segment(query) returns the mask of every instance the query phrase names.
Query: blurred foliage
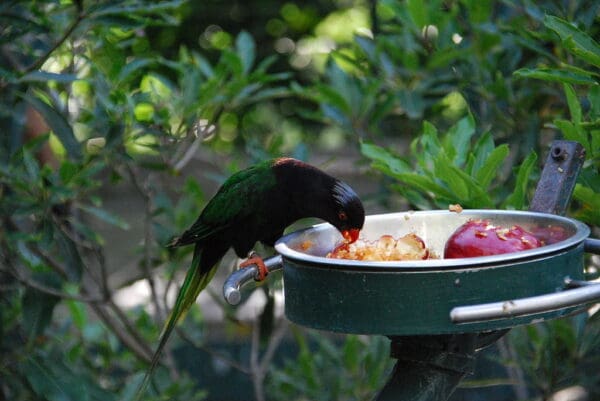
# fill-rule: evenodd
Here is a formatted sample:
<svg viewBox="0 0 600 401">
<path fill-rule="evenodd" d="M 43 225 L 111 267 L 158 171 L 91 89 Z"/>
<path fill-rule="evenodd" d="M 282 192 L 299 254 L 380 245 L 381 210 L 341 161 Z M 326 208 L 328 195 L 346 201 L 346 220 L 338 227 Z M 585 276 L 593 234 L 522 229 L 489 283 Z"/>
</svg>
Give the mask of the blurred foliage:
<svg viewBox="0 0 600 401">
<path fill-rule="evenodd" d="M 300 393 L 303 399 L 328 401 L 343 400 L 359 400 L 372 399 L 374 390 L 382 387 L 385 383 L 385 374 L 392 368 L 392 359 L 384 357 L 389 353 L 389 341 L 383 337 L 376 337 L 371 339 L 361 336 L 349 335 L 338 345 L 334 340 L 313 331 L 307 336 L 303 333 L 296 331 L 294 336 L 299 346 L 298 358 L 287 362 L 282 369 L 273 370 L 269 394 L 275 399 L 296 399 Z"/>
<path fill-rule="evenodd" d="M 253 161 L 282 154 L 305 158 L 315 150 L 338 156 L 356 149 L 380 177 L 382 204 L 397 196 L 414 208 L 446 208 L 450 202 L 469 207 L 526 209 L 548 143 L 557 136 L 581 142 L 588 154 L 575 191 L 571 214 L 593 226 L 600 226 L 600 109 L 598 1 L 370 1 L 247 2 L 201 1 L 11 1 L 0 3 L 0 399 L 23 400 L 133 400 L 169 305 L 168 289 L 174 288 L 191 250 L 166 251 L 162 244 L 193 222 L 210 192 L 200 181 L 218 183 L 233 171 Z M 348 336 L 341 340 L 293 327 L 291 339 L 283 340 L 286 326 L 274 320 L 273 288 L 264 290 L 268 300 L 261 316 L 260 342 L 253 336 L 251 357 L 216 358 L 252 379 L 256 399 L 369 399 L 381 385 L 390 363 L 385 339 Z M 567 385 L 582 384 L 593 399 L 598 398 L 598 313 L 512 330 L 508 344 L 516 352 L 502 362 L 523 372 L 528 382 L 515 384 L 531 396 L 547 397 Z M 99 228 L 109 226 L 132 233 L 136 223 L 103 204 L 103 192 L 117 186 L 133 188 L 143 204 L 142 233 L 127 240 L 136 251 L 129 280 L 142 280 L 151 293 L 146 305 L 126 309 L 115 301 L 125 283 L 112 278 L 124 268 L 109 263 L 116 239 L 102 237 Z M 169 351 L 147 399 L 201 399 L 215 395 L 199 388 Z M 173 346 L 186 342 L 212 356 L 201 306 L 191 312 Z M 226 330 L 233 338 L 258 330 L 236 319 L 234 310 L 223 306 Z M 299 354 L 284 362 L 272 362 L 280 341 L 295 341 Z"/>
<path fill-rule="evenodd" d="M 444 208 L 451 204 L 457 203 L 466 208 L 502 208 L 523 209 L 526 199 L 525 189 L 531 176 L 531 170 L 536 160 L 536 154 L 532 152 L 519 168 L 513 193 L 499 206 L 497 199 L 492 198 L 493 192 L 490 187 L 496 177 L 496 185 L 500 185 L 498 170 L 509 154 L 509 147 L 505 144 L 495 147 L 492 135 L 488 131 L 472 144 L 471 140 L 475 132 L 475 124 L 472 115 L 459 120 L 441 139 L 434 125 L 426 122 L 421 135 L 412 142 L 410 149 L 417 163 L 414 167 L 407 161 L 384 148 L 365 142 L 361 145 L 362 153 L 374 162 L 372 166 L 403 183 L 405 185 L 394 184 L 393 188 L 403 195 L 409 201 L 421 209 Z M 432 198 L 433 202 L 428 202 L 426 197 Z"/>
</svg>

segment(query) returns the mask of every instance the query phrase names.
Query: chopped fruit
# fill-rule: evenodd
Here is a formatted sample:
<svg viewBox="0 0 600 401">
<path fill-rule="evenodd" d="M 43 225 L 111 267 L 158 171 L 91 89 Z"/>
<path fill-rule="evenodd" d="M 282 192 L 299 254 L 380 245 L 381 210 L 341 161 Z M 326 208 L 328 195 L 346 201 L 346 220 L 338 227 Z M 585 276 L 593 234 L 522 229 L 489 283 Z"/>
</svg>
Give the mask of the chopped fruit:
<svg viewBox="0 0 600 401">
<path fill-rule="evenodd" d="M 525 230 L 521 226 L 514 225 L 509 228 L 492 225 L 488 220 L 469 220 L 455 231 L 448 240 L 445 247 L 444 258 L 455 258 L 485 256 L 515 252 L 539 247 L 544 244 L 531 233 Z"/>
<path fill-rule="evenodd" d="M 430 258 L 430 254 L 423 240 L 416 235 L 411 233 L 400 238 L 396 239 L 390 235 L 383 235 L 376 241 L 359 240 L 353 243 L 344 243 L 337 247 L 327 255 L 328 258 L 345 259 L 368 261 L 390 261 L 413 260 L 422 260 Z"/>
<path fill-rule="evenodd" d="M 354 243 L 358 238 L 360 233 L 360 229 L 349 229 L 351 230 L 346 230 L 342 231 L 342 235 L 346 242 L 349 243 Z"/>
<path fill-rule="evenodd" d="M 544 245 L 548 245 L 556 243 L 566 239 L 570 236 L 569 235 L 564 227 L 556 226 L 548 226 L 546 227 L 538 227 L 531 230 L 531 231 L 540 242 Z"/>
<path fill-rule="evenodd" d="M 308 240 L 304 240 L 300 245 L 300 250 L 305 251 L 309 250 L 313 245 L 312 241 Z"/>
<path fill-rule="evenodd" d="M 463 210 L 462 206 L 459 204 L 450 204 L 449 206 L 449 210 L 450 212 L 461 213 Z"/>
</svg>

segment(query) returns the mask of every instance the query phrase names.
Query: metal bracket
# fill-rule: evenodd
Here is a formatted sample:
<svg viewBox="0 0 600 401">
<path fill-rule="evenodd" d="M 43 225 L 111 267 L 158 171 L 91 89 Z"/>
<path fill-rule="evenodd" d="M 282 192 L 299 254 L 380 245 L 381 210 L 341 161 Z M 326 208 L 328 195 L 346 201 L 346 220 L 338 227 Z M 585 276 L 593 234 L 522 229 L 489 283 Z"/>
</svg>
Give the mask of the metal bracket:
<svg viewBox="0 0 600 401">
<path fill-rule="evenodd" d="M 572 141 L 556 140 L 552 144 L 532 201 L 529 210 L 534 211 L 561 215 L 565 214 L 573 192 L 579 172 L 585 159 L 585 150 L 581 144 Z"/>
</svg>

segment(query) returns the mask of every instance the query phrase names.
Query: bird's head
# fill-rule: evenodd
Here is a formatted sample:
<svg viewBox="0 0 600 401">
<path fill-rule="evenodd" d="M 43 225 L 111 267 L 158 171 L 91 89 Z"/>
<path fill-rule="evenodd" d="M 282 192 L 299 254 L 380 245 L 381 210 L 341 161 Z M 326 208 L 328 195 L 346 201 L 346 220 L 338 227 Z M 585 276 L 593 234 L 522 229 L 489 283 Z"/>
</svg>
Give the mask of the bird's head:
<svg viewBox="0 0 600 401">
<path fill-rule="evenodd" d="M 342 234 L 347 241 L 351 243 L 357 240 L 364 223 L 365 217 L 364 208 L 358 196 L 350 186 L 315 167 L 295 159 L 287 158 L 278 158 L 273 166 L 277 179 L 283 191 L 288 195 L 291 221 L 306 217 L 314 217 L 322 219 L 336 227 Z"/>
<path fill-rule="evenodd" d="M 361 201 L 358 196 L 350 186 L 341 181 L 336 181 L 332 189 L 332 193 L 334 201 L 333 211 L 329 221 L 333 225 L 341 232 L 345 240 L 351 243 L 356 241 L 363 226 L 365 218 L 365 212 Z"/>
</svg>

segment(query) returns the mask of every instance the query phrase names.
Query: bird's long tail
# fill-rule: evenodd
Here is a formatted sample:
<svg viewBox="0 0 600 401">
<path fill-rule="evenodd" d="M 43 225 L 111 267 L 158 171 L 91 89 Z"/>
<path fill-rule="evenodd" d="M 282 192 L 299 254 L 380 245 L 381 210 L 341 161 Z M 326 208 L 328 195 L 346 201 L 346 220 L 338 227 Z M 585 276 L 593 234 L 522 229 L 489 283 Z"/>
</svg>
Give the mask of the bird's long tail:
<svg viewBox="0 0 600 401">
<path fill-rule="evenodd" d="M 143 394 L 149 383 L 153 373 L 157 366 L 164 347 L 177 324 L 185 315 L 190 308 L 194 303 L 200 292 L 205 288 L 212 278 L 216 270 L 215 266 L 211 267 L 208 271 L 202 272 L 199 267 L 203 249 L 200 245 L 196 245 L 191 265 L 177 296 L 175 304 L 162 330 L 158 346 L 153 354 L 150 366 L 138 391 L 138 395 L 137 400 Z"/>
</svg>

